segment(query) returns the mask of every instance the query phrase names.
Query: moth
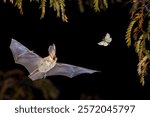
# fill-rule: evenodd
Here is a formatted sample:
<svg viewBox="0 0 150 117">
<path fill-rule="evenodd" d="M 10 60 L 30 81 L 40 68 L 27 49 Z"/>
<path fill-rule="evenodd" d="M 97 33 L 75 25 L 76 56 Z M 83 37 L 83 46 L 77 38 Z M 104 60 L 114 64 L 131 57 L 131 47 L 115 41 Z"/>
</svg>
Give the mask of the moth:
<svg viewBox="0 0 150 117">
<path fill-rule="evenodd" d="M 48 56 L 43 58 L 38 55 L 32 51 L 27 48 L 19 42 L 14 39 L 11 40 L 10 48 L 12 52 L 14 59 L 15 63 L 23 65 L 29 72 L 30 73 L 28 77 L 32 80 L 35 80 L 45 78 L 46 76 L 61 75 L 66 76 L 71 78 L 76 76 L 82 74 L 86 73 L 91 74 L 95 72 L 100 72 L 96 70 L 93 70 L 81 67 L 68 64 L 61 63 L 57 63 L 56 50 L 55 44 L 50 45 L 48 49 L 49 54 Z"/>
<path fill-rule="evenodd" d="M 101 40 L 98 44 L 102 46 L 108 46 L 112 40 L 112 38 L 111 38 L 109 33 L 107 33 L 103 39 L 102 38 L 102 42 Z"/>
</svg>

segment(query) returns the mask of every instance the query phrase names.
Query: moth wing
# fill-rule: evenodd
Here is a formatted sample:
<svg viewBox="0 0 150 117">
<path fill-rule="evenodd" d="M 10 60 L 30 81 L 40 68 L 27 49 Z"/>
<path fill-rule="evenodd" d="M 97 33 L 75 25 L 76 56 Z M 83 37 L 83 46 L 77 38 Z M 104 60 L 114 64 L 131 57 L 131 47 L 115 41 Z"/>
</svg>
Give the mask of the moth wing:
<svg viewBox="0 0 150 117">
<path fill-rule="evenodd" d="M 110 34 L 108 33 L 107 32 L 105 38 L 110 38 Z"/>
<path fill-rule="evenodd" d="M 109 43 L 112 41 L 112 38 L 111 38 L 109 33 L 107 33 L 104 40 Z"/>
<path fill-rule="evenodd" d="M 103 46 L 108 46 L 109 44 L 107 42 L 103 42 Z"/>
<path fill-rule="evenodd" d="M 104 41 L 102 41 L 97 44 L 99 45 L 103 45 L 104 43 Z"/>
<path fill-rule="evenodd" d="M 108 44 L 109 43 L 112 41 L 112 38 L 105 38 L 105 40 Z"/>
<path fill-rule="evenodd" d="M 102 41 L 98 43 L 99 45 L 104 46 L 108 46 L 108 43 L 104 41 Z"/>
</svg>

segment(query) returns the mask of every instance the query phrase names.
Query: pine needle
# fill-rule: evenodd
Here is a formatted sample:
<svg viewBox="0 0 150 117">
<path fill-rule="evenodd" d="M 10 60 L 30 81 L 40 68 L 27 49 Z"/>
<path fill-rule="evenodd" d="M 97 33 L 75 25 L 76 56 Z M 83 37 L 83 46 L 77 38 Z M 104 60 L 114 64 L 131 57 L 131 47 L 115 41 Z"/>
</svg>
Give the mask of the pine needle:
<svg viewBox="0 0 150 117">
<path fill-rule="evenodd" d="M 93 0 L 93 5 L 95 13 L 96 12 L 100 12 L 99 4 L 99 0 Z"/>
<path fill-rule="evenodd" d="M 40 19 L 44 18 L 45 14 L 46 1 L 47 0 L 41 0 L 41 6 L 40 4 L 41 11 L 41 15 Z"/>
<path fill-rule="evenodd" d="M 61 13 L 62 20 L 65 22 L 69 22 L 68 21 L 67 19 L 68 19 L 65 13 L 65 1 L 63 0 L 59 0 L 59 2 Z"/>
<path fill-rule="evenodd" d="M 134 23 L 135 25 L 136 20 L 132 20 L 129 25 L 127 29 L 126 35 L 125 36 L 126 42 L 128 47 L 131 46 L 131 34 Z"/>
<path fill-rule="evenodd" d="M 49 0 L 49 7 L 53 7 L 54 1 L 55 0 Z"/>
<path fill-rule="evenodd" d="M 103 1 L 105 8 L 108 8 L 108 4 L 107 0 L 103 0 Z"/>
<path fill-rule="evenodd" d="M 137 53 L 139 53 L 141 49 L 141 45 L 140 47 L 141 43 L 141 42 L 143 38 L 143 34 L 138 38 L 140 39 L 136 42 L 135 49 Z"/>
<path fill-rule="evenodd" d="M 80 12 L 83 13 L 84 11 L 83 1 L 82 0 L 78 0 L 78 4 Z"/>
<path fill-rule="evenodd" d="M 22 1 L 24 0 L 16 0 L 15 5 L 16 6 L 17 6 L 20 11 L 20 14 L 24 15 L 23 14 Z"/>
</svg>

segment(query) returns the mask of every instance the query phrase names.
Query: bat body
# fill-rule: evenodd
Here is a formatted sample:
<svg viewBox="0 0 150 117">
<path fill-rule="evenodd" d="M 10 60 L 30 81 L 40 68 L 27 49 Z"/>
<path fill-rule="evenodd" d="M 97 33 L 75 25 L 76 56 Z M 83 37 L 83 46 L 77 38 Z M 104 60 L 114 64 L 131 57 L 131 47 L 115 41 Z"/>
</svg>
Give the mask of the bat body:
<svg viewBox="0 0 150 117">
<path fill-rule="evenodd" d="M 112 38 L 111 38 L 109 33 L 107 33 L 103 40 L 98 43 L 98 45 L 104 46 L 108 46 L 112 40 Z"/>
<path fill-rule="evenodd" d="M 57 63 L 56 50 L 55 46 L 54 44 L 49 46 L 48 50 L 49 54 L 50 55 L 44 58 L 41 57 L 32 51 L 27 48 L 23 45 L 14 39 L 11 40 L 10 48 L 12 52 L 14 59 L 15 63 L 23 65 L 29 72 L 29 77 L 31 80 L 35 80 L 45 78 L 46 76 L 61 75 L 66 76 L 71 78 L 81 74 L 86 73 L 91 74 L 95 72 L 100 72 L 98 71 L 76 66 L 62 63 Z"/>
</svg>

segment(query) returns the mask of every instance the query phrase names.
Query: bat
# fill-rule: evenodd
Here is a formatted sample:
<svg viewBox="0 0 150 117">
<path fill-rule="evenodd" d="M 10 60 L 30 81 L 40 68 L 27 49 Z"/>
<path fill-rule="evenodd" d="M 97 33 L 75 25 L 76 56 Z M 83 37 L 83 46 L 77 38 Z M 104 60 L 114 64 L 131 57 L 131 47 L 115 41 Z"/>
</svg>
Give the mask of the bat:
<svg viewBox="0 0 150 117">
<path fill-rule="evenodd" d="M 48 49 L 49 54 L 48 56 L 43 58 L 38 55 L 32 51 L 27 48 L 19 42 L 14 39 L 11 39 L 10 50 L 11 48 L 12 53 L 15 63 L 22 65 L 27 69 L 29 73 L 29 77 L 31 80 L 35 80 L 44 78 L 47 76 L 60 75 L 65 76 L 71 78 L 72 78 L 78 75 L 86 73 L 89 74 L 91 74 L 95 72 L 100 72 L 100 71 L 88 69 L 83 67 L 76 66 L 68 64 L 61 63 L 57 63 L 56 50 L 55 44 L 50 45 Z"/>
<path fill-rule="evenodd" d="M 111 38 L 109 33 L 107 33 L 103 40 L 98 43 L 98 45 L 104 46 L 108 46 L 112 40 L 112 38 Z"/>
</svg>

